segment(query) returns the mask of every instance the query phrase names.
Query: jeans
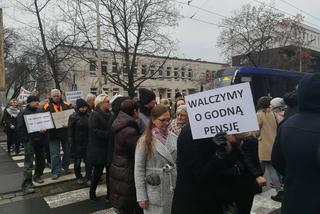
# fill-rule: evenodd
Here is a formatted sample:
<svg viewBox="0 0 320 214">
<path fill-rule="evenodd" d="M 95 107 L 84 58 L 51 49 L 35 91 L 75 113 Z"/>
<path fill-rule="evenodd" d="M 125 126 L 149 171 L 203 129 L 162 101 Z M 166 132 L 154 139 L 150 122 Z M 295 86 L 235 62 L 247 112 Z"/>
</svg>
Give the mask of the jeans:
<svg viewBox="0 0 320 214">
<path fill-rule="evenodd" d="M 82 158 L 75 158 L 74 161 L 74 171 L 76 178 L 80 178 L 82 177 L 81 170 L 81 162 Z M 85 176 L 88 180 L 91 179 L 92 169 L 92 167 L 84 157 L 83 159 L 85 163 L 85 174 L 86 172 Z"/>
<path fill-rule="evenodd" d="M 61 168 L 65 169 L 63 170 L 67 170 L 69 169 L 70 159 L 70 147 L 69 143 L 67 139 L 58 139 L 59 138 L 52 140 L 51 138 L 50 141 L 50 146 L 51 166 L 51 171 L 52 175 L 60 175 L 61 173 Z M 62 160 L 61 162 L 60 151 L 60 143 L 61 143 L 63 151 L 63 155 Z"/>
<path fill-rule="evenodd" d="M 261 164 L 262 168 L 264 172 L 264 177 L 266 178 L 267 182 L 267 187 L 271 188 L 275 188 L 277 192 L 283 190 L 283 184 L 281 175 L 276 171 L 272 165 L 271 161 L 262 161 Z"/>
<path fill-rule="evenodd" d="M 33 162 L 35 159 L 35 175 L 40 177 L 41 176 L 42 176 L 45 165 L 44 146 L 42 141 L 33 141 L 29 140 L 28 142 L 25 142 L 24 147 L 25 154 L 24 165 L 24 174 L 23 178 L 22 187 L 24 189 L 32 186 L 32 176 Z"/>
</svg>

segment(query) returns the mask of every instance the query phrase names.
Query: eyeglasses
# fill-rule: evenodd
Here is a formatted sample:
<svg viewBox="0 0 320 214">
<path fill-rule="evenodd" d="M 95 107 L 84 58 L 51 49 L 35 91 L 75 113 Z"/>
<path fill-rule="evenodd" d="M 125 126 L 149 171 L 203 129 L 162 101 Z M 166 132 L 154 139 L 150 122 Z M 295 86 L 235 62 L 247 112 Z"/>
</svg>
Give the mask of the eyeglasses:
<svg viewBox="0 0 320 214">
<path fill-rule="evenodd" d="M 171 119 L 169 118 L 164 118 L 162 119 L 158 118 L 159 121 L 164 122 L 168 122 L 169 123 Z"/>
</svg>

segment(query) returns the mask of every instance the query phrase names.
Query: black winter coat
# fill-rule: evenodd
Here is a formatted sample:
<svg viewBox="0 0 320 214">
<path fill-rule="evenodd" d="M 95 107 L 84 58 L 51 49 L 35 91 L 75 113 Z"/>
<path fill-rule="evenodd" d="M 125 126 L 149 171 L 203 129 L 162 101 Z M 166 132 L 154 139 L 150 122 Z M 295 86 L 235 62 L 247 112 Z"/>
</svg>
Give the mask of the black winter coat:
<svg viewBox="0 0 320 214">
<path fill-rule="evenodd" d="M 120 112 L 115 120 L 112 125 L 112 130 L 114 138 L 114 153 L 113 158 L 110 169 L 110 186 L 112 186 L 110 200 L 113 206 L 119 209 L 123 208 L 126 206 L 131 205 L 132 208 L 136 202 L 136 193 L 134 179 L 134 162 L 135 150 L 136 144 L 140 136 L 138 125 L 135 119 L 124 112 Z"/>
<path fill-rule="evenodd" d="M 44 133 L 37 132 L 31 133 L 29 134 L 27 130 L 24 118 L 24 115 L 27 115 L 39 113 L 43 112 L 41 110 L 36 108 L 31 108 L 28 104 L 25 109 L 21 111 L 18 117 L 17 124 L 17 130 L 18 136 L 22 142 L 35 141 L 45 141 L 48 136 L 48 131 Z M 46 142 L 42 142 L 40 143 L 44 143 Z"/>
<path fill-rule="evenodd" d="M 89 138 L 87 150 L 87 159 L 91 164 L 96 165 L 104 165 L 107 163 L 108 145 L 110 136 L 111 128 L 111 122 L 112 114 L 108 111 L 109 112 L 104 112 L 98 108 L 94 110 L 94 111 L 90 113 L 89 118 L 88 127 L 89 125 Z"/>
<path fill-rule="evenodd" d="M 6 133 L 9 132 L 13 132 L 13 133 L 17 131 L 17 118 L 19 117 L 14 117 L 10 115 L 7 111 L 7 109 L 5 109 L 3 115 L 4 130 Z M 10 126 L 13 125 L 16 127 L 13 129 L 11 129 Z M 19 115 L 21 113 L 20 111 Z"/>
<path fill-rule="evenodd" d="M 282 214 L 300 214 L 302 213 L 311 214 L 320 212 L 320 185 L 319 181 L 320 175 L 320 113 L 309 113 L 305 112 L 293 115 L 280 125 L 273 148 L 272 155 L 272 162 L 275 169 L 283 175 L 285 175 L 284 198 L 282 205 Z M 313 99 L 318 100 L 318 98 Z"/>
<path fill-rule="evenodd" d="M 89 113 L 85 112 L 86 113 L 76 112 L 71 115 L 70 115 L 68 123 L 68 135 L 69 141 L 71 145 L 71 148 L 75 158 L 85 158 L 86 156 L 87 147 L 88 141 L 88 135 L 89 131 L 88 126 Z"/>
<path fill-rule="evenodd" d="M 219 159 L 215 154 L 216 152 L 216 145 L 213 143 L 211 138 L 193 140 L 191 132 L 190 125 L 186 125 L 179 135 L 177 145 L 177 179 L 172 208 L 172 214 L 188 214 L 209 213 L 222 214 L 222 206 L 218 201 L 219 196 L 216 191 L 219 185 L 217 181 L 217 174 L 221 172 L 225 167 L 224 160 Z"/>
</svg>

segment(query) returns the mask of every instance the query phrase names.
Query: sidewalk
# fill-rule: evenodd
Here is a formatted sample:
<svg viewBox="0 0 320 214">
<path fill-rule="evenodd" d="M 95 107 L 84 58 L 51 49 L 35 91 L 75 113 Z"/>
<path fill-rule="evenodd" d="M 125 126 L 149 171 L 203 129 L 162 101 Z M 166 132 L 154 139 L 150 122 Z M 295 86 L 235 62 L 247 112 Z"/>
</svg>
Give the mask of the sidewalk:
<svg viewBox="0 0 320 214">
<path fill-rule="evenodd" d="M 20 169 L 17 165 L 2 147 L 0 147 L 0 184 L 1 182 L 0 189 L 0 196 L 10 193 L 16 194 L 14 193 L 21 191 L 21 185 L 23 173 L 23 171 L 21 167 Z M 4 142 L 6 141 L 6 137 L 4 133 L 2 131 L 0 134 L 0 142 Z"/>
</svg>

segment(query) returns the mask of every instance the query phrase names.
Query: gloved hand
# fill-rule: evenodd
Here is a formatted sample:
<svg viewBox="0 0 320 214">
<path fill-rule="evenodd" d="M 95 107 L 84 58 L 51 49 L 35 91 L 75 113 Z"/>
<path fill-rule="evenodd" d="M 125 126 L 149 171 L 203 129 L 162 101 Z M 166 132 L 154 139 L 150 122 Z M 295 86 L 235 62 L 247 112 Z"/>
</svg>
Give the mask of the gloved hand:
<svg viewBox="0 0 320 214">
<path fill-rule="evenodd" d="M 223 158 L 224 158 L 227 152 L 226 148 L 227 144 L 226 137 L 226 133 L 224 132 L 220 132 L 222 133 L 219 133 L 214 137 L 212 139 L 214 143 L 215 143 L 217 147 L 216 152 L 217 157 L 222 159 Z"/>
</svg>

